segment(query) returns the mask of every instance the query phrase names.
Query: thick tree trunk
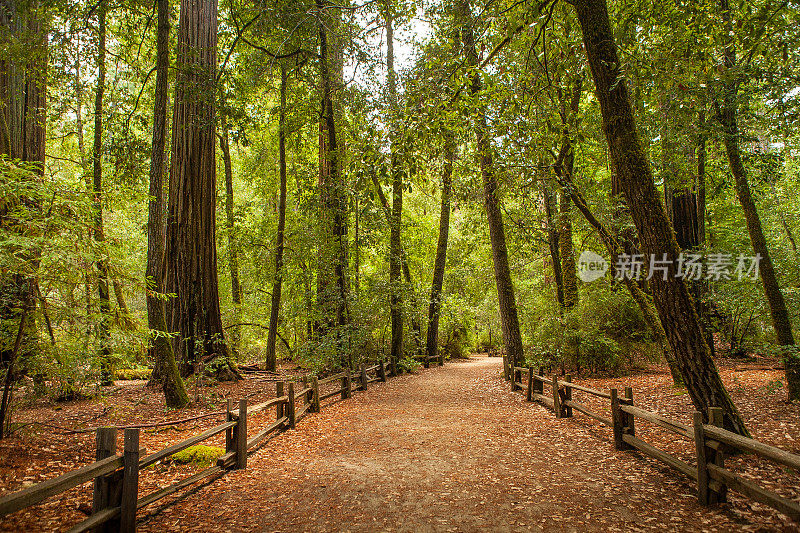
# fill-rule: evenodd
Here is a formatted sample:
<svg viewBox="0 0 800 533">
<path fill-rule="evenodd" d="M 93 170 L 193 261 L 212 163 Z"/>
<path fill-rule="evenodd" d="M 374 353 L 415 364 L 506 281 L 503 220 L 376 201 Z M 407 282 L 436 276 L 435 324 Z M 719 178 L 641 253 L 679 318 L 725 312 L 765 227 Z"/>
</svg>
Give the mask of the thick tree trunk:
<svg viewBox="0 0 800 533">
<path fill-rule="evenodd" d="M 108 268 L 109 262 L 104 232 L 103 215 L 102 157 L 103 151 L 102 137 L 103 133 L 103 101 L 105 89 L 106 67 L 105 61 L 106 55 L 106 19 L 107 5 L 106 0 L 100 0 L 97 10 L 98 22 L 98 53 L 97 57 L 98 73 L 94 112 L 94 130 L 92 156 L 93 170 L 93 195 L 92 200 L 94 212 L 94 224 L 93 233 L 95 242 L 100 255 L 96 263 L 97 273 L 98 296 L 100 315 L 97 329 L 100 346 L 101 380 L 102 385 L 111 385 L 113 381 L 109 344 L 110 338 L 110 300 Z"/>
<path fill-rule="evenodd" d="M 217 0 L 182 0 L 179 24 L 176 84 L 172 133 L 172 150 L 168 210 L 166 255 L 167 271 L 166 292 L 177 294 L 168 304 L 169 326 L 178 335 L 172 343 L 184 375 L 191 373 L 200 365 L 218 359 L 222 360 L 218 367 L 218 377 L 229 380 L 234 369 L 224 335 L 219 305 L 215 222 L 216 200 L 215 126 L 216 100 L 215 92 L 217 28 Z"/>
<path fill-rule="evenodd" d="M 44 172 L 45 147 L 47 58 L 47 32 L 39 10 L 30 7 L 40 8 L 39 2 L 22 2 L 14 0 L 1 0 L 0 5 L 0 29 L 12 44 L 16 53 L 0 58 L 0 153 L 27 163 L 40 174 Z M 36 249 L 17 256 L 25 262 L 17 271 L 0 273 L 0 325 L 7 331 L 15 331 L 22 323 L 22 334 L 17 356 L 24 358 L 36 353 L 38 345 L 38 334 L 36 326 L 36 277 L 40 254 Z M 0 224 L 12 231 L 18 231 L 21 226 L 9 212 L 13 207 L 9 198 L 0 200 Z M 10 342 L 0 342 L 0 364 L 9 364 L 14 358 L 14 349 Z"/>
<path fill-rule="evenodd" d="M 285 144 L 286 134 L 286 104 L 287 72 L 286 67 L 282 65 L 281 70 L 279 135 L 278 142 L 279 158 L 280 190 L 278 208 L 278 218 L 275 255 L 275 269 L 272 294 L 269 326 L 266 351 L 266 370 L 275 371 L 277 366 L 276 349 L 276 340 L 282 288 L 285 218 L 287 193 L 286 156 Z"/>
<path fill-rule="evenodd" d="M 737 95 L 739 82 L 729 70 L 736 67 L 736 58 L 735 49 L 731 41 L 733 34 L 730 9 L 728 0 L 720 0 L 725 33 L 724 63 L 727 71 L 723 81 L 723 100 L 719 113 L 719 118 L 722 125 L 725 147 L 731 172 L 735 180 L 737 196 L 742 207 L 753 250 L 760 257 L 759 272 L 770 312 L 778 344 L 787 347 L 784 360 L 788 394 L 789 400 L 800 400 L 800 354 L 796 353 L 791 321 L 768 248 L 756 206 L 750 191 L 747 173 L 742 162 L 739 144 L 738 109 Z"/>
<path fill-rule="evenodd" d="M 394 65 L 393 24 L 392 7 L 388 0 L 384 6 L 387 44 L 387 92 L 389 111 L 390 151 L 392 183 L 392 204 L 390 230 L 389 274 L 390 292 L 391 336 L 391 347 L 390 356 L 393 361 L 399 361 L 403 356 L 403 289 L 401 275 L 402 266 L 401 251 L 401 238 L 403 187 L 401 170 L 398 168 L 397 141 L 395 134 L 395 126 L 397 97 Z"/>
<path fill-rule="evenodd" d="M 449 231 L 450 209 L 450 200 L 452 185 L 452 177 L 453 163 L 455 159 L 455 145 L 452 132 L 446 131 L 444 135 L 445 148 L 444 155 L 444 164 L 441 193 L 441 204 L 439 224 L 439 230 L 428 313 L 428 322 L 426 352 L 428 357 L 436 357 L 438 349 L 438 334 L 441 309 L 441 296 L 445 271 Z"/>
<path fill-rule="evenodd" d="M 239 272 L 239 250 L 235 227 L 232 165 L 227 122 L 223 118 L 222 125 L 223 131 L 220 137 L 220 145 L 223 157 L 224 167 L 225 188 L 226 194 L 225 201 L 226 223 L 225 227 L 228 240 L 228 261 L 231 280 L 231 295 L 235 313 L 235 324 L 232 330 L 230 342 L 231 355 L 237 356 L 240 341 L 242 316 L 242 290 Z"/>
<path fill-rule="evenodd" d="M 342 176 L 340 148 L 337 135 L 334 104 L 338 101 L 343 85 L 340 47 L 337 38 L 330 39 L 328 27 L 339 27 L 340 11 L 323 0 L 316 0 L 316 5 L 321 15 L 318 26 L 320 42 L 321 114 L 320 130 L 319 219 L 321 232 L 319 245 L 317 283 L 317 301 L 319 316 L 316 331 L 320 337 L 332 332 L 336 335 L 334 343 L 337 356 L 343 365 L 349 364 L 345 345 L 349 338 L 344 326 L 349 325 L 348 295 L 349 289 L 348 270 L 347 205 L 346 186 Z"/>
<path fill-rule="evenodd" d="M 524 363 L 524 354 L 515 298 L 514 288 L 511 276 L 502 215 L 498 195 L 498 182 L 494 171 L 491 145 L 485 112 L 481 110 L 476 113 L 474 127 L 484 189 L 484 204 L 486 212 L 492 249 L 493 264 L 498 296 L 503 338 L 507 354 L 516 366 Z M 482 81 L 478 69 L 479 61 L 475 46 L 473 24 L 468 0 L 459 0 L 458 6 L 462 35 L 463 48 L 467 65 L 471 68 L 470 81 L 470 94 L 474 97 L 478 96 L 482 89 Z"/>
<path fill-rule="evenodd" d="M 592 73 L 603 120 L 603 127 L 613 165 L 639 235 L 643 252 L 648 259 L 652 254 L 660 259 L 665 253 L 670 264 L 666 278 L 656 274 L 651 280 L 654 301 L 688 392 L 696 408 L 708 415 L 708 409 L 715 406 L 723 409 L 725 427 L 743 435 L 748 434 L 745 424 L 727 392 L 712 359 L 687 284 L 680 278 L 676 278 L 675 267 L 680 250 L 654 182 L 649 162 L 640 142 L 628 95 L 627 84 L 622 73 L 605 0 L 576 0 L 574 4 L 582 30 L 584 44 Z"/>
<path fill-rule="evenodd" d="M 172 346 L 167 335 L 165 307 L 163 298 L 165 274 L 165 262 L 164 188 L 163 181 L 167 171 L 166 153 L 169 52 L 170 14 L 170 0 L 158 0 L 156 83 L 154 99 L 153 128 L 149 180 L 148 225 L 148 245 L 146 270 L 148 326 L 151 332 L 150 358 L 155 364 L 151 383 L 161 383 L 167 406 L 175 408 L 184 407 L 189 401 L 182 379 L 178 370 Z"/>
</svg>

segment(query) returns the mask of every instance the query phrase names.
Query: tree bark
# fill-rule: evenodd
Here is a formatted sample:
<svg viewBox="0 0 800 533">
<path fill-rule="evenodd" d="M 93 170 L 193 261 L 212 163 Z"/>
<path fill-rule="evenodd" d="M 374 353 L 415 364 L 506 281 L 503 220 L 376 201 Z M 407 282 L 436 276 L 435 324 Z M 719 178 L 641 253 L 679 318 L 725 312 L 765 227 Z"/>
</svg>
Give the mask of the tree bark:
<svg viewBox="0 0 800 533">
<path fill-rule="evenodd" d="M 572 239 L 571 204 L 571 199 L 562 190 L 559 195 L 559 220 L 558 231 L 559 253 L 561 261 L 561 273 L 563 289 L 563 307 L 568 310 L 573 308 L 578 303 L 579 297 L 577 283 L 577 271 Z"/>
<path fill-rule="evenodd" d="M 676 277 L 675 266 L 680 250 L 654 182 L 651 168 L 639 138 L 629 99 L 627 84 L 622 73 L 605 0 L 575 0 L 574 5 L 582 31 L 585 49 L 592 73 L 603 120 L 603 127 L 612 161 L 641 241 L 641 246 L 646 257 L 666 255 L 670 265 L 666 278 L 656 274 L 651 280 L 654 301 L 688 392 L 696 408 L 708 418 L 708 409 L 715 406 L 723 409 L 725 427 L 743 435 L 748 434 L 745 424 L 727 392 L 711 357 L 689 290 L 683 279 Z"/>
<path fill-rule="evenodd" d="M 166 255 L 167 273 L 166 292 L 177 295 L 168 304 L 169 327 L 178 334 L 172 344 L 184 375 L 191 373 L 200 365 L 219 358 L 218 378 L 230 379 L 235 371 L 224 336 L 219 305 L 215 224 L 216 196 L 215 130 L 216 96 L 215 92 L 217 29 L 217 0 L 182 0 L 179 23 L 176 84 L 172 132 L 172 153 L 168 208 Z"/>
<path fill-rule="evenodd" d="M 165 306 L 163 298 L 165 275 L 165 260 L 164 189 L 163 180 L 167 171 L 166 151 L 169 62 L 170 0 L 158 0 L 156 52 L 156 83 L 154 99 L 153 125 L 149 181 L 148 222 L 148 245 L 146 270 L 148 326 L 151 332 L 150 358 L 155 363 L 151 383 L 161 383 L 167 406 L 174 408 L 183 408 L 189 401 L 183 381 L 178 370 L 172 345 L 167 335 Z"/>
<path fill-rule="evenodd" d="M 281 70 L 279 136 L 278 142 L 279 158 L 280 190 L 278 208 L 278 218 L 275 255 L 275 269 L 272 294 L 270 318 L 266 352 L 266 370 L 275 371 L 277 366 L 276 349 L 276 342 L 281 296 L 284 262 L 283 258 L 284 248 L 285 215 L 287 194 L 286 155 L 285 145 L 286 133 L 286 104 L 287 72 L 286 67 L 282 65 Z"/>
<path fill-rule="evenodd" d="M 484 204 L 487 216 L 492 251 L 494 272 L 497 289 L 503 338 L 507 353 L 516 366 L 524 363 L 524 354 L 515 298 L 514 288 L 511 276 L 502 215 L 498 195 L 498 181 L 494 172 L 492 152 L 485 111 L 480 108 L 475 117 L 474 129 L 484 189 Z M 467 64 L 472 71 L 470 75 L 470 94 L 474 97 L 478 96 L 482 89 L 482 81 L 478 71 L 479 61 L 475 46 L 474 33 L 469 0 L 459 0 L 458 6 L 462 35 L 463 50 Z"/>
<path fill-rule="evenodd" d="M 739 81 L 730 72 L 736 65 L 736 52 L 732 42 L 733 32 L 730 8 L 728 0 L 721 0 L 721 5 L 724 33 L 724 63 L 726 71 L 723 75 L 723 99 L 718 113 L 723 132 L 725 148 L 731 172 L 735 180 L 737 197 L 743 210 L 749 235 L 754 252 L 760 257 L 759 272 L 770 313 L 778 344 L 785 347 L 784 361 L 789 401 L 800 399 L 800 355 L 796 352 L 791 321 L 766 241 L 758 212 L 750 190 L 747 173 L 742 161 L 739 144 L 738 109 L 737 97 Z"/>
<path fill-rule="evenodd" d="M 444 166 L 442 178 L 440 218 L 439 223 L 439 230 L 428 313 L 428 322 L 426 351 L 427 357 L 436 357 L 438 350 L 438 338 L 439 322 L 441 311 L 441 296 L 445 271 L 449 231 L 450 209 L 450 200 L 452 185 L 452 172 L 455 159 L 455 144 L 452 132 L 446 131 L 444 135 L 445 148 L 444 153 Z"/>
</svg>

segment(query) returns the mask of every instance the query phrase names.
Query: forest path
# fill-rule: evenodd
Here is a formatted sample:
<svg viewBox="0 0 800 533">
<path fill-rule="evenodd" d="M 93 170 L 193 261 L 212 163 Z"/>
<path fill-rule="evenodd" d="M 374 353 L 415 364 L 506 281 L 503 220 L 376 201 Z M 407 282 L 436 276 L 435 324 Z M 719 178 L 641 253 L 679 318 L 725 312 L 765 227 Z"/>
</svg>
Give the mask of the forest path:
<svg viewBox="0 0 800 533">
<path fill-rule="evenodd" d="M 383 382 L 304 419 L 295 430 L 284 432 L 251 456 L 246 470 L 231 472 L 143 521 L 139 531 L 414 531 L 570 531 L 735 529 L 730 515 L 699 507 L 692 486 L 660 465 L 627 452 L 614 452 L 611 431 L 591 424 L 555 418 L 551 412 L 509 391 L 508 383 L 501 379 L 501 358 L 475 357 Z"/>
</svg>

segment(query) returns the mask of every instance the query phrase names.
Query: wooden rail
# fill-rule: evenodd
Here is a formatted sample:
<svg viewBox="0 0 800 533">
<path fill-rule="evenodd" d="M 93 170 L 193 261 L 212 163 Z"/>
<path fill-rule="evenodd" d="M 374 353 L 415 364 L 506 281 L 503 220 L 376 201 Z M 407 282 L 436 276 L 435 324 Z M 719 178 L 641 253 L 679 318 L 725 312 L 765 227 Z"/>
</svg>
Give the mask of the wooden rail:
<svg viewBox="0 0 800 533">
<path fill-rule="evenodd" d="M 235 410 L 230 399 L 224 412 L 227 421 L 149 455 L 138 447 L 140 428 L 125 428 L 123 454 L 116 453 L 117 427 L 97 429 L 96 462 L 54 478 L 7 495 L 0 498 L 0 517 L 34 505 L 46 499 L 93 480 L 93 500 L 91 516 L 69 529 L 69 533 L 76 533 L 98 529 L 128 533 L 136 530 L 136 511 L 207 477 L 224 474 L 228 470 L 246 468 L 248 451 L 253 450 L 262 444 L 269 435 L 295 426 L 296 422 L 309 413 L 319 412 L 321 400 L 342 394 L 342 398 L 349 398 L 353 391 L 353 380 L 357 381 L 359 390 L 366 390 L 368 383 L 387 380 L 387 367 L 392 375 L 396 375 L 395 368 L 382 361 L 370 366 L 362 365 L 355 376 L 348 370 L 320 379 L 315 376 L 301 378 L 301 385 L 295 393 L 295 382 L 277 382 L 275 398 L 249 407 L 246 400 L 241 400 Z M 142 497 L 138 496 L 139 473 L 145 468 L 223 432 L 226 433 L 226 450 L 211 467 Z M 248 416 L 264 411 L 276 407 L 276 419 L 248 438 Z M 342 385 L 332 392 L 320 395 L 320 385 L 340 381 Z"/>
<path fill-rule="evenodd" d="M 800 523 L 800 503 L 784 498 L 729 470 L 724 467 L 725 453 L 732 448 L 742 452 L 754 454 L 800 472 L 800 456 L 726 430 L 722 427 L 723 419 L 722 409 L 713 407 L 708 412 L 708 424 L 704 423 L 702 413 L 694 412 L 693 427 L 669 419 L 663 415 L 634 406 L 632 389 L 628 386 L 621 397 L 616 389 L 605 392 L 572 383 L 571 375 L 562 380 L 545 376 L 542 368 L 536 373 L 529 367 L 512 366 L 504 356 L 504 375 L 511 384 L 512 391 L 525 390 L 527 401 L 537 401 L 554 410 L 557 418 L 572 417 L 574 409 L 612 428 L 616 450 L 636 450 L 667 465 L 698 483 L 698 500 L 706 505 L 725 501 L 728 488 L 772 507 Z M 693 465 L 636 437 L 636 418 L 664 429 L 675 435 L 694 441 L 697 464 Z M 573 400 L 571 395 L 577 391 L 610 401 L 611 418 L 606 417 Z M 546 384 L 550 390 L 545 394 Z"/>
</svg>

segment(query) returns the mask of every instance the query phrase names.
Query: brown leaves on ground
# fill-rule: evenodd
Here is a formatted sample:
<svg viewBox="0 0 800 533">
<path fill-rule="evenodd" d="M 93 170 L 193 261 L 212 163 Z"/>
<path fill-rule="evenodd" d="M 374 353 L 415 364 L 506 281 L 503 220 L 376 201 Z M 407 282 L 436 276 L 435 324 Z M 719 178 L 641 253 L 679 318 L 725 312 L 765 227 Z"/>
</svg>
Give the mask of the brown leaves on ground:
<svg viewBox="0 0 800 533">
<path fill-rule="evenodd" d="M 250 456 L 247 470 L 230 472 L 139 511 L 141 531 L 519 531 L 758 530 L 797 530 L 785 516 L 730 492 L 731 503 L 709 509 L 697 505 L 694 483 L 663 465 L 637 453 L 614 451 L 611 430 L 576 412 L 574 419 L 555 419 L 552 412 L 513 393 L 500 375 L 501 359 L 475 358 L 413 375 L 404 375 L 355 394 L 351 400 L 324 404 L 322 413 L 306 416 L 295 430 L 279 434 Z M 236 399 L 249 395 L 254 403 L 275 396 L 272 382 L 251 380 L 206 390 L 205 395 L 217 394 L 217 401 L 176 414 L 165 411 L 158 395 L 139 386 L 123 389 L 101 403 L 79 401 L 56 412 L 46 406 L 18 415 L 17 420 L 55 417 L 59 426 L 110 423 L 158 422 L 218 410 L 225 396 Z M 62 435 L 45 427 L 31 427 L 30 431 L 2 443 L 1 485 L 3 493 L 91 462 L 94 452 L 93 433 Z M 799 407 L 782 402 L 785 391 L 777 387 L 780 371 L 722 365 L 721 374 L 756 438 L 794 452 L 800 451 Z M 584 379 L 575 381 L 601 390 L 632 385 L 636 404 L 688 424 L 693 409 L 687 396 L 671 386 L 668 372 L 653 371 L 621 379 Z M 0 525 L 3 530 L 58 530 L 85 517 L 78 507 L 89 503 L 91 490 L 88 485 L 6 518 Z M 791 498 L 800 499 L 796 474 L 746 456 L 729 459 L 730 467 Z M 210 418 L 179 426 L 143 431 L 142 442 L 151 452 L 217 424 L 220 418 Z M 637 436 L 692 462 L 693 444 L 637 420 Z M 141 474 L 141 495 L 194 473 L 190 465 L 159 464 Z M 575 400 L 608 414 L 607 402 L 575 391 Z M 275 418 L 272 411 L 247 420 L 251 434 Z M 221 444 L 222 437 L 206 444 Z"/>
</svg>

